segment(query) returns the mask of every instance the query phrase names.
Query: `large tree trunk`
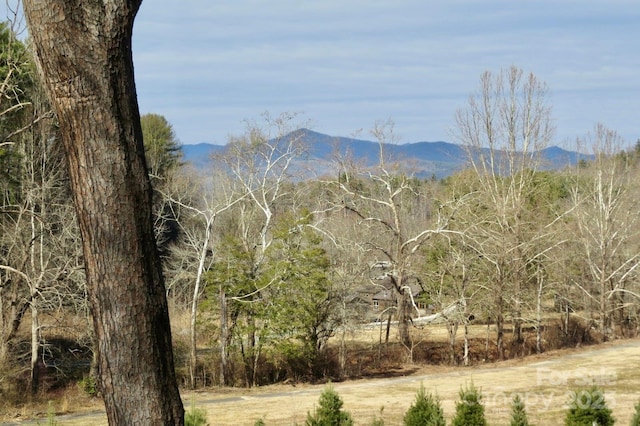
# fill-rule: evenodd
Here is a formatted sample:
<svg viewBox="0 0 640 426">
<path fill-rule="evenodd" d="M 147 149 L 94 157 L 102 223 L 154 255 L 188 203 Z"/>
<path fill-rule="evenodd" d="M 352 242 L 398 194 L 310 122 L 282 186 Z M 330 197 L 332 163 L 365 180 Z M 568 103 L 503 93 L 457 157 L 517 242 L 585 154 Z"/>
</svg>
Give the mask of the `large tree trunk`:
<svg viewBox="0 0 640 426">
<path fill-rule="evenodd" d="M 499 361 L 505 359 L 504 338 L 504 306 L 505 302 L 504 297 L 504 279 L 501 275 L 498 281 L 499 281 L 496 287 L 494 303 L 496 330 L 496 347 Z"/>
<path fill-rule="evenodd" d="M 447 329 L 449 336 L 449 361 L 450 365 L 456 365 L 456 357 L 455 348 L 457 332 L 459 324 L 456 320 L 448 320 L 446 324 Z"/>
<path fill-rule="evenodd" d="M 404 345 L 408 349 L 412 349 L 412 342 L 409 329 L 411 319 L 410 312 L 410 304 L 409 300 L 411 291 L 408 285 L 405 285 L 405 281 L 404 277 L 401 273 L 398 277 L 394 277 L 393 281 L 396 290 L 397 306 L 398 330 L 400 343 Z"/>
<path fill-rule="evenodd" d="M 599 308 L 600 312 L 600 318 L 601 340 L 604 342 L 609 340 L 609 319 L 608 304 L 607 294 L 606 287 L 606 280 L 601 276 L 600 291 L 600 304 Z"/>
<path fill-rule="evenodd" d="M 227 304 L 226 293 L 222 284 L 221 284 L 219 289 L 220 295 L 220 372 L 220 385 L 223 386 L 227 385 L 228 377 L 227 373 L 228 367 L 228 355 L 227 351 L 229 338 L 228 317 L 227 312 Z"/>
<path fill-rule="evenodd" d="M 73 0 L 24 0 L 24 7 L 39 66 L 49 97 L 58 117 L 70 171 L 71 182 L 82 238 L 90 301 L 98 347 L 100 384 L 110 425 L 183 425 L 184 412 L 175 377 L 169 319 L 163 278 L 152 226 L 151 189 L 146 167 L 134 80 L 131 41 L 133 21 L 142 0 L 105 0 L 101 2 Z"/>
<path fill-rule="evenodd" d="M 31 308 L 31 351 L 30 374 L 30 389 L 31 395 L 35 395 L 38 389 L 40 380 L 39 373 L 40 372 L 39 365 L 39 351 L 40 347 L 39 328 L 39 320 L 38 309 L 35 300 Z"/>
</svg>

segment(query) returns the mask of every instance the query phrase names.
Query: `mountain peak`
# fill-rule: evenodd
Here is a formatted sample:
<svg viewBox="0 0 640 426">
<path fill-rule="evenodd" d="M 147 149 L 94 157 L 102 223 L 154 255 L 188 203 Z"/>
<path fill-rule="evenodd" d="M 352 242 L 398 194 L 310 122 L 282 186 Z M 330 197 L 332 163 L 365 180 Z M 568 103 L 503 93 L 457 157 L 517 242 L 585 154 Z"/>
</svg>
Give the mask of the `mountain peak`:
<svg viewBox="0 0 640 426">
<path fill-rule="evenodd" d="M 383 144 L 383 148 L 386 154 L 398 161 L 410 161 L 416 177 L 425 178 L 444 178 L 462 169 L 467 163 L 467 154 L 464 148 L 460 145 L 443 141 L 434 142 L 417 142 L 401 144 Z M 377 163 L 380 155 L 380 146 L 378 142 L 368 140 L 328 135 L 305 128 L 301 128 L 286 136 L 285 139 L 302 136 L 308 147 L 308 156 L 298 162 L 305 162 L 318 174 L 324 174 L 334 169 L 333 160 L 336 154 L 347 155 L 368 165 L 373 165 Z M 555 145 L 542 150 L 540 154 L 549 167 L 556 169 L 572 164 L 576 164 L 580 159 L 588 159 L 588 156 L 575 152 L 567 151 Z M 195 145 L 183 145 L 184 160 L 193 164 L 197 167 L 205 167 L 212 154 L 223 151 L 225 146 L 202 143 Z"/>
</svg>

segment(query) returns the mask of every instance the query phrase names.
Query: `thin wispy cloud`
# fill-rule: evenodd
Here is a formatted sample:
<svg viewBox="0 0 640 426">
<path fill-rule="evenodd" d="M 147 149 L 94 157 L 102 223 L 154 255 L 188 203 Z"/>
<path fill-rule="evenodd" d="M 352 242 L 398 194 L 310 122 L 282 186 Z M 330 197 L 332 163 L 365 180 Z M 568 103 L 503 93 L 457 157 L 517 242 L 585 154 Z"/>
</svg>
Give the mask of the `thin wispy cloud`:
<svg viewBox="0 0 640 426">
<path fill-rule="evenodd" d="M 244 119 L 256 119 L 263 112 L 303 112 L 314 124 L 314 130 L 336 135 L 349 135 L 359 129 L 371 127 L 376 120 L 392 118 L 403 142 L 448 140 L 456 109 L 466 106 L 468 95 L 478 89 L 480 74 L 515 65 L 545 81 L 550 89 L 558 144 L 588 133 L 598 121 L 617 131 L 632 145 L 639 137 L 640 71 L 640 11 L 636 0 L 557 1 L 413 0 L 324 0 L 318 3 L 287 0 L 204 1 L 144 0 L 134 28 L 134 56 L 140 111 L 165 114 L 183 143 L 226 142 L 228 135 L 242 132 Z"/>
</svg>

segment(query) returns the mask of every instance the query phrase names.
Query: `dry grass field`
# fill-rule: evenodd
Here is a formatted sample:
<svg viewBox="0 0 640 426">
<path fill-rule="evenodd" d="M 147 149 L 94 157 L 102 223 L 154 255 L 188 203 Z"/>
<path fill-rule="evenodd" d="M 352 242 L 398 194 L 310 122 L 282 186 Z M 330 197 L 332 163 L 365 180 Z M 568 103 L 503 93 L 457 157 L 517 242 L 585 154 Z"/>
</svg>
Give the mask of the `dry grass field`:
<svg viewBox="0 0 640 426">
<path fill-rule="evenodd" d="M 640 399 L 640 340 L 633 339 L 574 349 L 553 351 L 525 358 L 468 367 L 429 366 L 420 368 L 410 365 L 392 377 L 348 381 L 331 384 L 344 401 L 344 409 L 350 412 L 358 425 L 369 425 L 374 417 L 384 419 L 386 425 L 402 425 L 402 417 L 413 401 L 417 389 L 423 384 L 427 391 L 438 395 L 448 419 L 453 416 L 459 390 L 471 382 L 482 391 L 487 420 L 490 425 L 509 425 L 510 402 L 514 393 L 519 393 L 525 401 L 530 422 L 537 425 L 563 425 L 566 406 L 575 391 L 595 383 L 605 390 L 607 404 L 612 409 L 618 425 L 629 424 L 635 405 Z M 211 389 L 201 392 L 183 394 L 187 409 L 193 403 L 196 407 L 206 410 L 210 425 L 252 425 L 260 418 L 268 425 L 285 425 L 304 424 L 307 413 L 313 410 L 325 385 L 285 385 L 281 384 L 250 389 Z M 84 397 L 67 394 L 53 405 L 57 413 L 56 420 L 60 426 L 107 425 L 106 417 L 98 402 L 89 403 Z M 37 420 L 20 420 L 32 413 L 9 413 L 3 419 L 3 425 L 17 425 L 38 424 Z M 46 407 L 40 407 L 40 424 L 46 423 Z"/>
</svg>

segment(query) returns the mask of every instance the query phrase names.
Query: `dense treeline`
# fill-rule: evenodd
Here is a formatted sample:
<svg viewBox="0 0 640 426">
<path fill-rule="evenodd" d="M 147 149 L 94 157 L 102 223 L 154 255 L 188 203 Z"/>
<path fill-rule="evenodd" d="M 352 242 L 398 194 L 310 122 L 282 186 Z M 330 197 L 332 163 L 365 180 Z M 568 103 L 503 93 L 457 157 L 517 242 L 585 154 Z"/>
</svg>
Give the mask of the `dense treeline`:
<svg viewBox="0 0 640 426">
<path fill-rule="evenodd" d="M 418 330 L 427 320 L 445 325 L 450 336 L 443 360 L 456 364 L 518 356 L 571 344 L 637 335 L 640 246 L 638 237 L 640 144 L 630 151 L 614 131 L 600 125 L 578 141 L 580 148 L 593 154 L 593 159 L 562 170 L 552 170 L 535 156 L 554 138 L 546 87 L 533 76 L 514 68 L 482 75 L 480 89 L 456 115 L 457 141 L 468 150 L 470 167 L 441 181 L 415 179 L 409 159 L 391 158 L 384 153 L 385 144 L 395 142 L 392 123 L 376 123 L 371 134 L 380 144 L 380 155 L 373 165 L 337 155 L 333 172 L 313 177 L 300 167 L 306 148 L 298 116 L 286 114 L 249 123 L 245 133 L 231 138 L 223 155 L 211 159 L 208 170 L 193 170 L 181 161 L 180 146 L 168 120 L 154 113 L 141 117 L 148 167 L 153 182 L 156 235 L 162 255 L 172 316 L 177 367 L 185 385 L 192 387 L 214 384 L 251 386 L 286 380 L 306 380 L 362 374 L 352 366 L 360 346 L 354 338 L 373 322 L 380 331 L 378 345 L 363 356 L 429 362 L 437 347 Z M 87 374 L 93 347 L 79 239 L 57 127 L 37 81 L 27 48 L 4 23 L 0 28 L 2 96 L 0 100 L 0 176 L 2 192 L 0 218 L 0 392 L 47 389 L 53 374 L 75 379 Z M 477 323 L 488 327 L 482 343 L 469 330 Z"/>
</svg>

